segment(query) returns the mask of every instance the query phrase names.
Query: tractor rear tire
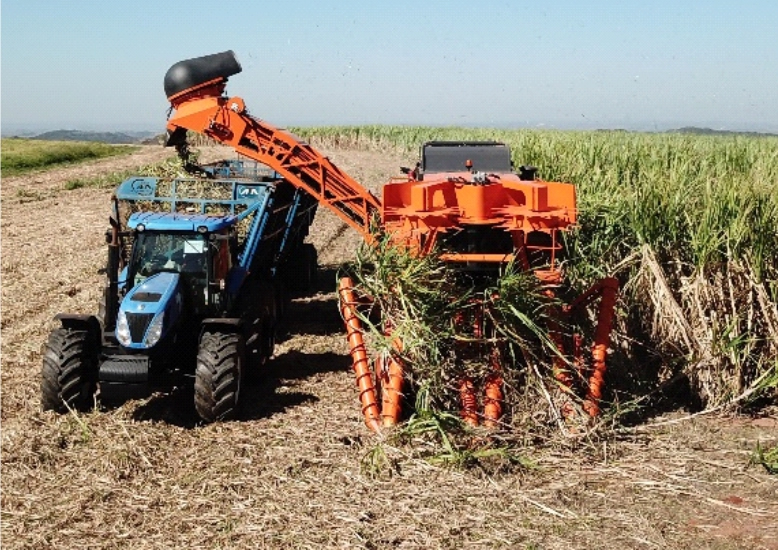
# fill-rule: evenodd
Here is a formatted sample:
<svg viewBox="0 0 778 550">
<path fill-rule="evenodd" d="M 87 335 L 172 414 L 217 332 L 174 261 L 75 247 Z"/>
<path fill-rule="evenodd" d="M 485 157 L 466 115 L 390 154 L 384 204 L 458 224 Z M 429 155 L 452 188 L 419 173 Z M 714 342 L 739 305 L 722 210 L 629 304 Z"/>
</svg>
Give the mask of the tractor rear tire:
<svg viewBox="0 0 778 550">
<path fill-rule="evenodd" d="M 242 335 L 235 333 L 226 333 L 206 330 L 201 337 L 197 357 L 197 363 L 195 375 L 195 407 L 199 416 L 208 423 L 234 418 L 238 411 L 244 359 L 244 345 Z"/>
<path fill-rule="evenodd" d="M 305 260 L 306 272 L 305 290 L 311 291 L 316 287 L 318 271 L 318 252 L 313 244 L 305 243 L 303 246 L 303 252 Z"/>
<path fill-rule="evenodd" d="M 272 322 L 265 323 L 262 329 L 262 332 L 260 348 L 260 352 L 265 361 L 269 360 L 273 355 L 275 351 L 276 339 L 276 321 L 272 319 Z"/>
<path fill-rule="evenodd" d="M 274 293 L 275 307 L 278 321 L 282 321 L 285 316 L 288 303 L 287 289 L 283 281 L 279 280 L 275 282 L 275 295 Z"/>
<path fill-rule="evenodd" d="M 257 281 L 246 288 L 240 299 L 241 306 L 237 314 L 243 321 L 246 353 L 245 360 L 247 370 L 253 371 L 264 365 L 274 352 L 275 346 L 275 332 L 279 317 L 278 304 L 278 284 L 265 281 Z"/>
<path fill-rule="evenodd" d="M 252 337 L 256 336 L 255 340 L 245 346 L 244 370 L 243 371 L 244 377 L 250 377 L 261 372 L 261 368 L 265 366 L 274 353 L 276 341 L 275 332 L 275 328 L 264 324 L 260 324 L 258 329 L 255 329 Z"/>
<path fill-rule="evenodd" d="M 96 390 L 98 370 L 97 336 L 92 331 L 57 328 L 52 331 L 44 351 L 41 375 L 41 404 L 43 410 L 51 410 L 62 413 L 70 408 L 83 411 L 88 409 L 94 402 L 94 395 Z"/>
<path fill-rule="evenodd" d="M 288 264 L 289 282 L 289 286 L 291 290 L 300 291 L 310 291 L 315 287 L 316 283 L 318 267 L 318 254 L 316 248 L 311 243 L 304 243 L 297 251 L 296 255 L 289 260 Z"/>
</svg>

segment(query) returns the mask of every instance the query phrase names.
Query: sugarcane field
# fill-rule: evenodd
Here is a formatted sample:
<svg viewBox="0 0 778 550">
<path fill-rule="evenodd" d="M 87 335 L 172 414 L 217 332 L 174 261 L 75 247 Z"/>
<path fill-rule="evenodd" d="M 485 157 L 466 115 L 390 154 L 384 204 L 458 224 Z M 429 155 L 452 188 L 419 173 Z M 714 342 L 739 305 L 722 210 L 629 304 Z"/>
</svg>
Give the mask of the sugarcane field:
<svg viewBox="0 0 778 550">
<path fill-rule="evenodd" d="M 69 549 L 778 550 L 778 116 L 774 90 L 778 89 L 778 3 L 558 2 L 308 2 L 65 3 L 4 1 L 0 184 L 0 549 Z"/>
<path fill-rule="evenodd" d="M 4 178 L 2 188 L 2 349 L 3 541 L 11 547 L 261 547 L 450 548 L 466 546 L 548 548 L 584 547 L 771 548 L 776 546 L 776 493 L 774 448 L 776 443 L 774 325 L 775 298 L 767 284 L 777 267 L 766 246 L 760 274 L 740 259 L 700 265 L 685 275 L 680 264 L 658 256 L 682 250 L 632 244 L 629 252 L 597 253 L 622 280 L 601 413 L 594 422 L 579 411 L 564 419 L 552 370 L 554 356 L 529 334 L 518 371 L 506 374 L 506 394 L 512 401 L 496 428 L 463 424 L 457 395 L 440 376 L 483 367 L 446 362 L 414 373 L 418 385 L 399 425 L 375 433 L 365 424 L 337 291 L 338 277 L 367 262 L 425 279 L 421 289 L 413 279 L 386 283 L 371 269 L 362 285 L 392 284 L 413 298 L 434 290 L 442 266 L 377 252 L 332 212 L 318 211 L 307 240 L 318 249 L 318 272 L 313 292 L 291 298 L 273 356 L 243 383 L 240 412 L 231 420 L 205 424 L 192 406 L 193 388 L 185 381 L 163 392 L 108 407 L 94 402 L 84 410 L 42 411 L 40 398 L 42 347 L 59 311 L 95 314 L 102 296 L 105 241 L 99 228 L 106 225 L 114 184 L 102 176 L 164 169 L 177 162 L 163 146 L 142 146 L 120 156 Z M 344 170 L 375 193 L 404 166 L 413 166 L 425 129 L 407 138 L 334 128 L 308 139 Z M 547 135 L 497 136 L 525 141 L 523 149 L 543 171 Z M 764 332 L 764 338 L 747 338 L 746 325 L 734 325 L 727 353 L 708 337 L 737 320 Z M 699 142 L 686 138 L 686 147 L 773 148 L 769 141 Z M 225 147 L 203 145 L 198 152 L 204 162 L 235 155 Z M 419 338 L 435 338 L 441 318 L 422 319 Z M 611 210 L 579 186 L 579 199 L 593 209 Z M 574 147 L 586 136 L 561 134 L 557 145 Z M 648 138 L 635 138 L 630 145 L 656 155 Z M 569 267 L 587 277 L 603 267 L 583 264 Z M 611 248 L 581 234 L 577 246 Z M 699 300 L 722 318 L 698 316 Z M 575 176 L 576 167 L 557 162 L 557 171 Z M 419 354 L 434 350 L 434 342 L 412 348 Z M 592 213 L 585 223 L 598 227 L 605 223 Z M 518 290 L 532 291 L 532 283 L 518 280 Z M 406 322 L 409 311 L 397 311 L 396 323 Z M 723 183 L 737 176 L 720 167 Z M 585 146 L 571 153 L 584 163 Z M 452 296 L 436 298 L 444 310 Z M 373 334 L 372 351 L 384 344 Z M 758 196 L 760 180 L 748 185 Z M 775 171 L 774 159 L 761 167 Z"/>
</svg>

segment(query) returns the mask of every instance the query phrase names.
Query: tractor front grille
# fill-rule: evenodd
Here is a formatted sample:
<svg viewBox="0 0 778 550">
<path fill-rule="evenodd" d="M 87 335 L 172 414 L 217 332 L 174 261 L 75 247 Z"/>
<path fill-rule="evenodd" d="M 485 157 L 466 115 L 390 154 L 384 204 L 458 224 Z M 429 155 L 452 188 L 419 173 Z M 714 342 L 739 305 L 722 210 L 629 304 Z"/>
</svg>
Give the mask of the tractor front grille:
<svg viewBox="0 0 778 550">
<path fill-rule="evenodd" d="M 142 343 L 146 331 L 154 316 L 152 313 L 133 313 L 127 312 L 126 315 L 129 327 L 132 342 L 137 343 Z"/>
</svg>

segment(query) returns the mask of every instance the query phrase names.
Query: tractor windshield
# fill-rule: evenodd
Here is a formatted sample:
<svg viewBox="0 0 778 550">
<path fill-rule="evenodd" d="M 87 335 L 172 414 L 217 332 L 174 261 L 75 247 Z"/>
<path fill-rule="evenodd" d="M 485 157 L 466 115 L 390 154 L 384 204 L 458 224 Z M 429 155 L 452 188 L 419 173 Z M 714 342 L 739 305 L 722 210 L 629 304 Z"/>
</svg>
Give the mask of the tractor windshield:
<svg viewBox="0 0 778 550">
<path fill-rule="evenodd" d="M 172 271 L 187 274 L 189 279 L 204 285 L 207 280 L 207 242 L 204 235 L 196 233 L 166 233 L 146 231 L 136 235 L 130 268 L 130 278 L 135 286 L 150 276 L 163 271 Z"/>
</svg>

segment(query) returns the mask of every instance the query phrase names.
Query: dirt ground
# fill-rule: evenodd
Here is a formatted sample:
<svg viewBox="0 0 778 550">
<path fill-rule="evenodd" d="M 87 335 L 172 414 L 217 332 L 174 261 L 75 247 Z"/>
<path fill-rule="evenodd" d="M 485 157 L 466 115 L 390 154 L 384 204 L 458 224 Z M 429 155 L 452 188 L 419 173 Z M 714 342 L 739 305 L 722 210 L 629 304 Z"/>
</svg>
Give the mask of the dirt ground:
<svg viewBox="0 0 778 550">
<path fill-rule="evenodd" d="M 375 476 L 363 467 L 365 457 L 379 443 L 362 422 L 334 293 L 336 265 L 351 257 L 360 239 L 331 213 L 320 210 L 310 238 L 321 254 L 320 293 L 292 303 L 284 337 L 264 373 L 245 388 L 243 412 L 237 421 L 204 426 L 197 423 L 190 390 L 184 387 L 116 408 L 75 416 L 40 412 L 39 393 L 40 352 L 56 312 L 95 312 L 103 282 L 97 270 L 104 264 L 109 190 L 63 188 L 67 179 L 148 164 L 171 154 L 160 147 L 145 147 L 131 156 L 2 180 L 2 548 L 520 548 L 547 549 L 582 548 L 778 549 L 778 479 L 748 461 L 758 441 L 770 443 L 778 440 L 778 418 L 705 417 L 683 420 L 681 412 L 654 421 L 661 423 L 586 445 L 526 447 L 525 459 L 535 466 L 504 473 L 439 468 L 386 444 L 382 447 L 395 466 Z M 392 154 L 338 150 L 328 152 L 338 165 L 374 190 L 411 161 Z M 209 148 L 205 161 L 230 153 Z"/>
</svg>

